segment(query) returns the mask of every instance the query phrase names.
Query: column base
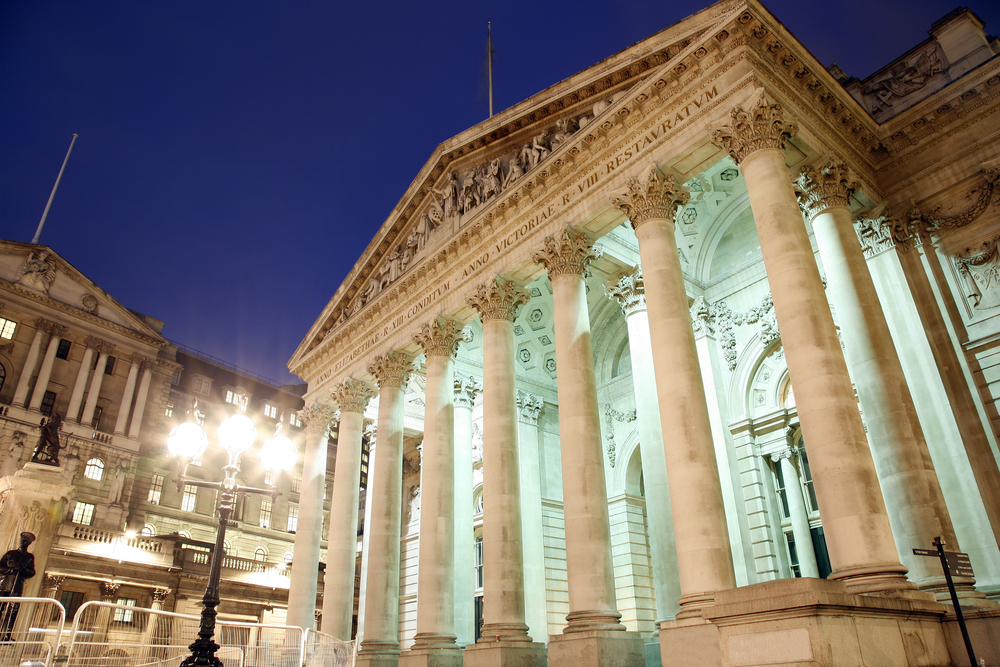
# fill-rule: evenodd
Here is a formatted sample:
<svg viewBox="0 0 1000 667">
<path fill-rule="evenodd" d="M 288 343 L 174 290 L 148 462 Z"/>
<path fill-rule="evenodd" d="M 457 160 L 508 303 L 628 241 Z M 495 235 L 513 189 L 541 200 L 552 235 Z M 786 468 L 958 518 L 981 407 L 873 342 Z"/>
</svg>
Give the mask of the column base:
<svg viewBox="0 0 1000 667">
<path fill-rule="evenodd" d="M 653 638 L 646 638 L 644 641 L 645 663 L 646 667 L 662 667 L 662 660 L 660 643 L 658 636 Z"/>
<path fill-rule="evenodd" d="M 398 644 L 394 642 L 364 642 L 356 657 L 355 667 L 398 667 L 400 659 L 400 652 Z"/>
<path fill-rule="evenodd" d="M 591 630 L 551 636 L 548 646 L 550 667 L 644 667 L 646 663 L 644 644 L 639 632 Z"/>
<path fill-rule="evenodd" d="M 493 641 L 488 643 L 472 644 L 465 647 L 463 663 L 464 667 L 547 667 L 547 657 L 545 644 L 536 642 L 519 642 Z"/>
<path fill-rule="evenodd" d="M 463 667 L 463 650 L 456 645 L 450 648 L 412 648 L 401 653 L 398 662 L 399 667 Z"/>
<path fill-rule="evenodd" d="M 722 658 L 718 628 L 699 616 L 683 620 L 664 621 L 660 623 L 659 646 L 661 653 L 661 662 L 672 667 L 722 667 Z"/>
</svg>

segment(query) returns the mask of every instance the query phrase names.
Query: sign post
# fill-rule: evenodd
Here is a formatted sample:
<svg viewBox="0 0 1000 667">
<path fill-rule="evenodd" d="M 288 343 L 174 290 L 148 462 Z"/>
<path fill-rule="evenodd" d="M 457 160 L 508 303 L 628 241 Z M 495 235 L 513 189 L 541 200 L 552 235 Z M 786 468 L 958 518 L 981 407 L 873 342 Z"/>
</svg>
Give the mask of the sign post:
<svg viewBox="0 0 1000 667">
<path fill-rule="evenodd" d="M 965 577 L 973 577 L 974 575 L 968 555 L 964 553 L 944 551 L 944 544 L 940 537 L 935 537 L 933 543 L 936 549 L 912 549 L 913 554 L 919 556 L 938 557 L 942 565 L 951 599 L 955 610 L 958 623 L 972 667 L 976 667 L 978 665 L 953 581 L 952 574 Z"/>
</svg>

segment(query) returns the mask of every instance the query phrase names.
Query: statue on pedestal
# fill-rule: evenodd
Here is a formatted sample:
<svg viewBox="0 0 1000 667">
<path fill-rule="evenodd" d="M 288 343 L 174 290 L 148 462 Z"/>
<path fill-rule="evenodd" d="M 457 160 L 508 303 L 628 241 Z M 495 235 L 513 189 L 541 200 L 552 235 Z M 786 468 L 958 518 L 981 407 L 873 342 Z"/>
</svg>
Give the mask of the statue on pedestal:
<svg viewBox="0 0 1000 667">
<path fill-rule="evenodd" d="M 24 581 L 31 578 L 35 575 L 35 566 L 34 555 L 27 551 L 28 547 L 35 539 L 35 534 L 28 532 L 21 532 L 21 548 L 10 550 L 0 558 L 0 597 L 20 597 L 23 591 Z M 11 636 L 20 606 L 19 603 L 5 602 L 0 604 L 0 641 L 11 641 Z"/>
<path fill-rule="evenodd" d="M 60 415 L 53 413 L 41 428 L 41 436 L 32 456 L 31 462 L 59 467 L 58 455 L 61 448 L 59 437 L 59 433 L 62 419 Z"/>
<path fill-rule="evenodd" d="M 19 431 L 14 431 L 10 444 L 6 446 L 2 463 L 0 463 L 0 477 L 5 477 L 13 474 L 19 470 L 21 466 L 21 462 L 25 446 L 24 440 L 25 434 Z"/>
</svg>

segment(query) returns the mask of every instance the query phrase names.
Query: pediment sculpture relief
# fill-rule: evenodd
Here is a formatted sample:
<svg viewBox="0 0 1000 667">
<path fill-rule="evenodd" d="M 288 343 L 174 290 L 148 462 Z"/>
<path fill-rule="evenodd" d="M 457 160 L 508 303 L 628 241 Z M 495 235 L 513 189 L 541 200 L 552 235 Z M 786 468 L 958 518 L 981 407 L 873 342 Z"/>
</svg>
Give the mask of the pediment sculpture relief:
<svg viewBox="0 0 1000 667">
<path fill-rule="evenodd" d="M 869 105 L 873 115 L 877 116 L 893 107 L 895 103 L 925 87 L 935 77 L 947 70 L 939 46 L 935 44 L 920 53 L 893 66 L 888 75 L 863 87 L 861 91 Z"/>
<path fill-rule="evenodd" d="M 982 245 L 978 250 L 964 253 L 964 256 L 955 257 L 957 272 L 961 276 L 966 297 L 974 310 L 986 310 L 1000 307 L 1000 288 L 998 284 L 1000 280 L 1000 253 L 998 249 L 999 237 L 995 237 Z"/>
<path fill-rule="evenodd" d="M 56 277 L 56 261 L 49 250 L 31 250 L 16 274 L 14 283 L 43 293 L 48 295 L 50 288 Z"/>
</svg>

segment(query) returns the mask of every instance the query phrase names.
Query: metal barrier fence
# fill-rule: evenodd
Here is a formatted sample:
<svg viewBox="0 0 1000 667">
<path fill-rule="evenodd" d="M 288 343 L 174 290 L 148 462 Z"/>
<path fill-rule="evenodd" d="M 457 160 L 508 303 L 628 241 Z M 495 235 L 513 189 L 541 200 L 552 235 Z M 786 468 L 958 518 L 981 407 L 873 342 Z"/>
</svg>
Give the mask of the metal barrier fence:
<svg viewBox="0 0 1000 667">
<path fill-rule="evenodd" d="M 189 646 L 197 637 L 201 617 L 95 601 L 83 604 L 76 613 L 64 650 L 64 664 L 69 667 L 175 667 L 190 654 Z M 216 622 L 215 640 L 220 646 L 217 656 L 226 667 L 298 667 L 302 664 L 303 630 L 297 627 L 221 621 Z"/>
<path fill-rule="evenodd" d="M 346 640 L 340 640 L 330 635 L 310 629 L 305 632 L 303 640 L 303 667 L 353 667 L 356 659 L 357 647 L 356 641 Z"/>
<path fill-rule="evenodd" d="M 50 665 L 56 648 L 60 643 L 65 621 L 65 608 L 55 599 L 43 598 L 0 597 L 0 667 L 8 667 Z"/>
</svg>

